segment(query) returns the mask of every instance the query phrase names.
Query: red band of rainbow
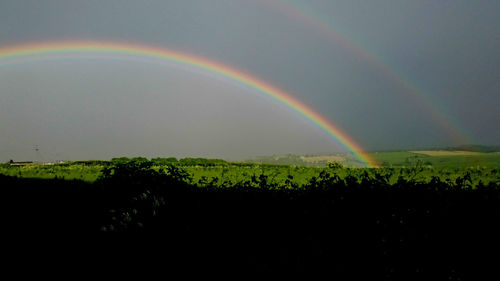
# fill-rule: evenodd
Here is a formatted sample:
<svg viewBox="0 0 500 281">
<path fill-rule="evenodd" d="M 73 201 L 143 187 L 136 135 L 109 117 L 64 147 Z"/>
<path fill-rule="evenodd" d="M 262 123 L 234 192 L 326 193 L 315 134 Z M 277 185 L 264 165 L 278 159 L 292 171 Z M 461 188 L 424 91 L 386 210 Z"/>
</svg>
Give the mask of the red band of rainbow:
<svg viewBox="0 0 500 281">
<path fill-rule="evenodd" d="M 222 64 L 200 57 L 189 54 L 167 49 L 135 44 L 111 42 L 85 41 L 56 41 L 42 43 L 38 42 L 11 46 L 0 48 L 0 66 L 4 63 L 11 64 L 7 61 L 13 60 L 12 64 L 19 60 L 23 61 L 41 55 L 75 54 L 80 53 L 91 54 L 96 53 L 105 55 L 109 54 L 131 56 L 137 57 L 137 56 L 160 61 L 165 60 L 191 66 L 195 68 L 205 70 L 211 73 L 217 74 L 252 88 L 267 95 L 292 109 L 303 116 L 332 137 L 348 150 L 360 161 L 369 167 L 377 167 L 376 162 L 365 153 L 358 144 L 331 122 L 314 110 L 288 93 L 261 80 L 248 74 Z"/>
</svg>

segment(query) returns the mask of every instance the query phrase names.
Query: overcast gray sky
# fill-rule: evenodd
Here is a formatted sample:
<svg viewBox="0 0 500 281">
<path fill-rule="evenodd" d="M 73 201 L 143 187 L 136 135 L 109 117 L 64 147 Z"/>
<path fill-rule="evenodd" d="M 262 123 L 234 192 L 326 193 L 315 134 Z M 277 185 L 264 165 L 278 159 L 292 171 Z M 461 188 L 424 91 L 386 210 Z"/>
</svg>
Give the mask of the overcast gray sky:
<svg viewBox="0 0 500 281">
<path fill-rule="evenodd" d="M 483 0 L 423 1 L 403 0 L 345 1 L 323 0 L 308 1 L 242 0 L 125 1 L 87 0 L 1 0 L 0 5 L 0 46 L 42 41 L 79 40 L 115 41 L 163 47 L 197 55 L 244 71 L 284 90 L 320 113 L 368 150 L 380 150 L 453 145 L 465 142 L 490 145 L 500 145 L 500 16 L 500 2 Z M 189 68 L 101 58 L 85 60 L 69 58 L 65 59 L 0 65 L 0 161 L 35 159 L 33 146 L 37 145 L 44 160 L 105 159 L 118 156 L 175 157 L 195 156 L 240 159 L 257 155 L 292 153 L 323 153 L 344 152 L 345 148 L 296 112 L 259 93 Z"/>
</svg>

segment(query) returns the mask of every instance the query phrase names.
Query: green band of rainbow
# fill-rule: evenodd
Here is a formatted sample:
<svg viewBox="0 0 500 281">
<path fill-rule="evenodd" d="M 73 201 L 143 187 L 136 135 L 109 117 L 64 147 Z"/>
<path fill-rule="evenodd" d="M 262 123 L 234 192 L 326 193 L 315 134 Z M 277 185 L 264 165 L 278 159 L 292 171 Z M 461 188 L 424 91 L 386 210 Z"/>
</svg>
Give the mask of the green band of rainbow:
<svg viewBox="0 0 500 281">
<path fill-rule="evenodd" d="M 149 59 L 164 60 L 183 64 L 187 65 L 226 77 L 237 82 L 255 89 L 284 104 L 297 112 L 320 128 L 336 140 L 349 151 L 359 160 L 369 167 L 377 167 L 376 162 L 363 152 L 360 146 L 336 126 L 318 113 L 291 95 L 261 80 L 228 66 L 193 55 L 167 49 L 126 43 L 87 41 L 57 41 L 41 43 L 40 42 L 16 45 L 0 48 L 0 61 L 13 60 L 25 60 L 34 57 L 44 55 L 55 55 L 79 53 L 91 53 L 122 55 L 145 57 Z"/>
<path fill-rule="evenodd" d="M 402 72 L 385 62 L 381 57 L 376 55 L 351 39 L 329 23 L 320 16 L 307 9 L 307 1 L 286 1 L 276 0 L 272 1 L 266 0 L 259 0 L 260 4 L 275 9 L 297 21 L 310 27 L 318 32 L 326 39 L 340 46 L 365 63 L 378 73 L 381 77 L 395 86 L 410 99 L 412 103 L 418 104 L 424 107 L 426 118 L 430 118 L 446 132 L 449 136 L 451 141 L 458 145 L 466 143 L 473 143 L 471 136 L 464 131 L 449 113 L 447 114 L 446 106 L 442 104 L 438 106 L 437 100 L 412 81 L 409 77 L 405 77 Z"/>
</svg>

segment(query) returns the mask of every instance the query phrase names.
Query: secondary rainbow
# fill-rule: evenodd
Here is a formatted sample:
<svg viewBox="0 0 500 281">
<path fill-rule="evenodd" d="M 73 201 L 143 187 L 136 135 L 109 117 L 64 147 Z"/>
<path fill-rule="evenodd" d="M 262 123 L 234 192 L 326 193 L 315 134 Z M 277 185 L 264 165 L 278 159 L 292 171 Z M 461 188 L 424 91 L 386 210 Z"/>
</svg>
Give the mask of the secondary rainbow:
<svg viewBox="0 0 500 281">
<path fill-rule="evenodd" d="M 148 59 L 178 63 L 207 71 L 225 77 L 254 89 L 268 96 L 289 107 L 303 116 L 336 140 L 349 151 L 359 160 L 369 167 L 377 167 L 376 162 L 365 153 L 361 147 L 344 132 L 324 117 L 290 94 L 255 77 L 231 67 L 198 56 L 168 49 L 143 45 L 125 43 L 94 41 L 56 41 L 54 42 L 39 42 L 0 47 L 0 65 L 35 60 L 40 58 L 47 59 L 59 58 L 66 55 L 75 56 L 79 54 L 102 56 L 120 56 L 126 58 L 142 57 Z"/>
<path fill-rule="evenodd" d="M 319 33 L 326 39 L 340 46 L 357 58 L 363 61 L 366 65 L 371 67 L 384 79 L 401 89 L 401 93 L 404 93 L 416 103 L 424 107 L 425 113 L 429 117 L 445 131 L 447 132 L 451 140 L 457 144 L 471 143 L 471 136 L 464 131 L 452 117 L 443 104 L 438 107 L 437 100 L 402 74 L 402 71 L 397 71 L 395 67 L 388 64 L 380 57 L 366 49 L 360 44 L 351 39 L 336 28 L 306 7 L 307 2 L 285 1 L 276 0 L 272 1 L 264 0 L 257 1 L 263 5 L 279 11 L 289 17 L 310 27 Z"/>
</svg>

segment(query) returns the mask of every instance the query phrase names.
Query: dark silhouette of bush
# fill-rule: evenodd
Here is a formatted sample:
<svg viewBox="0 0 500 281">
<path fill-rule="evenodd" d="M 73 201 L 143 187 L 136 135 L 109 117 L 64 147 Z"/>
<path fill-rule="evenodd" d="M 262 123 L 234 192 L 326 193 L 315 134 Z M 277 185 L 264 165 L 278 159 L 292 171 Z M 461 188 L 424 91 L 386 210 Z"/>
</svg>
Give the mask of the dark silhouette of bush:
<svg viewBox="0 0 500 281">
<path fill-rule="evenodd" d="M 282 187 L 274 182 L 265 174 L 255 175 L 248 180 L 234 183 L 206 178 L 194 185 L 190 176 L 179 166 L 170 165 L 163 170 L 156 170 L 153 161 L 135 161 L 114 161 L 112 166 L 104 167 L 102 175 L 93 185 L 79 181 L 25 179 L 1 176 L 3 214 L 9 218 L 4 221 L 4 233 L 29 234 L 23 242 L 48 233 L 52 237 L 73 237 L 70 242 L 49 244 L 73 249 L 91 237 L 98 242 L 84 251 L 97 257 L 137 264 L 157 265 L 159 272 L 166 272 L 165 268 L 183 270 L 240 270 L 242 274 L 246 272 L 286 272 L 323 273 L 330 277 L 344 279 L 363 278 L 393 280 L 468 280 L 495 279 L 500 219 L 500 187 L 497 181 L 472 187 L 471 172 L 453 182 L 434 177 L 427 181 L 418 180 L 418 167 L 411 171 L 415 176 L 411 178 L 400 177 L 394 184 L 390 182 L 393 169 L 366 170 L 357 176 L 351 174 L 341 179 L 335 169 L 325 170 L 303 187 L 294 185 L 292 176 Z M 82 249 L 67 251 L 75 255 L 81 253 Z"/>
</svg>

